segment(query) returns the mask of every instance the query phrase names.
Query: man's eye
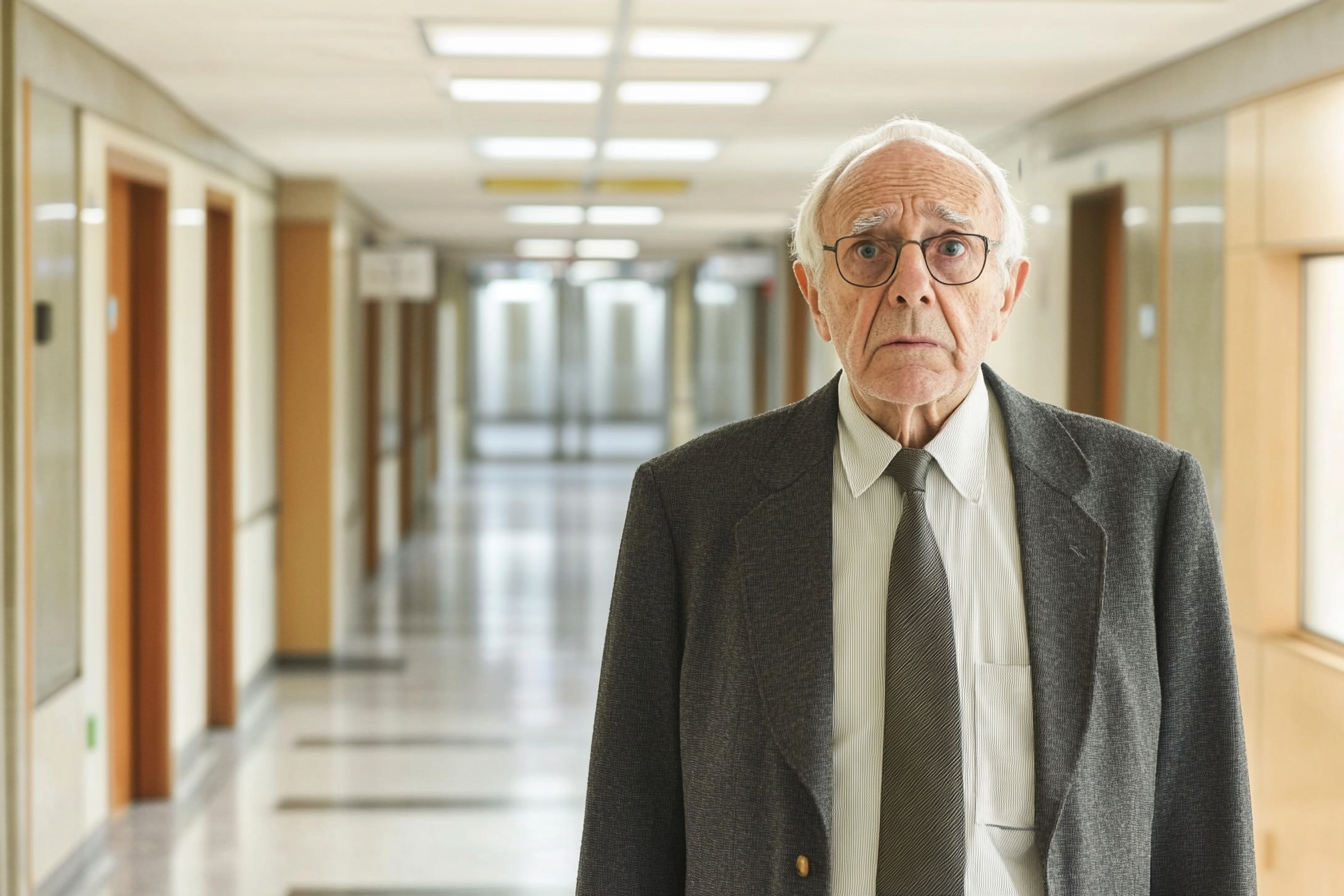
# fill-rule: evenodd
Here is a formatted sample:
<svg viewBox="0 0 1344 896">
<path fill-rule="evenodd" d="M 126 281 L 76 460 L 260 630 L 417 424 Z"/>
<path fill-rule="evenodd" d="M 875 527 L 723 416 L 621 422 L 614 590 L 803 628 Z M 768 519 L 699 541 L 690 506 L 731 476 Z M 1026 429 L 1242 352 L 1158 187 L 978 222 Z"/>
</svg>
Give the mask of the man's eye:
<svg viewBox="0 0 1344 896">
<path fill-rule="evenodd" d="M 939 247 L 939 252 L 943 255 L 949 257 L 956 257 L 964 254 L 967 250 L 965 243 L 959 239 L 949 239 L 943 241 Z"/>
<path fill-rule="evenodd" d="M 858 256 L 865 260 L 871 260 L 877 257 L 879 253 L 878 247 L 872 243 L 866 243 L 858 246 L 856 250 Z"/>
</svg>

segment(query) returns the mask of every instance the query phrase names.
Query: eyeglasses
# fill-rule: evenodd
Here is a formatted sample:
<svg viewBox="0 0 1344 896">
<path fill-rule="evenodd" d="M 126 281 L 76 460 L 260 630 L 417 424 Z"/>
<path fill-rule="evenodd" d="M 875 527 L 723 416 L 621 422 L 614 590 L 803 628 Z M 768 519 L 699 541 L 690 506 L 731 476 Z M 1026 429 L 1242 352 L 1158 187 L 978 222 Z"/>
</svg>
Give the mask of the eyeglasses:
<svg viewBox="0 0 1344 896">
<path fill-rule="evenodd" d="M 930 274 L 937 282 L 951 286 L 965 285 L 978 279 L 986 266 L 989 250 L 998 243 L 982 235 L 951 232 L 921 240 L 887 240 L 865 235 L 848 236 L 837 240 L 834 245 L 821 247 L 835 255 L 839 273 L 846 282 L 862 288 L 878 287 L 887 283 L 895 273 L 900 255 L 906 244 L 919 245 Z"/>
</svg>

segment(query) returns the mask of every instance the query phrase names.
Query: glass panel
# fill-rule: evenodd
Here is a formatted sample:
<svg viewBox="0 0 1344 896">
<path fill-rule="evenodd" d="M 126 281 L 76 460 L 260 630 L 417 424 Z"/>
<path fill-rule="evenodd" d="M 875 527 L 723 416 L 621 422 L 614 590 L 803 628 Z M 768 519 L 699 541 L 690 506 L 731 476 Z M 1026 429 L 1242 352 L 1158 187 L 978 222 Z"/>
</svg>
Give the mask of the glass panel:
<svg viewBox="0 0 1344 896">
<path fill-rule="evenodd" d="M 777 257 L 767 251 L 710 256 L 699 269 L 694 292 L 696 312 L 696 394 L 698 431 L 702 433 L 752 415 L 759 400 L 768 406 L 769 352 L 771 328 L 769 300 L 778 263 Z"/>
<path fill-rule="evenodd" d="M 1303 627 L 1327 637 L 1344 642 L 1344 551 L 1339 550 L 1344 541 L 1344 468 L 1339 459 L 1344 456 L 1344 255 L 1309 259 L 1305 264 L 1305 316 L 1304 489 L 1304 576 Z"/>
<path fill-rule="evenodd" d="M 474 310 L 475 330 L 474 448 L 480 456 L 551 457 L 556 451 L 557 382 L 558 378 L 557 299 L 555 285 L 551 278 L 510 276 L 487 280 L 475 290 Z"/>
<path fill-rule="evenodd" d="M 73 108 L 35 91 L 32 97 L 32 258 L 35 335 L 33 350 L 33 573 L 36 698 L 44 701 L 80 676 L 79 530 L 77 224 L 78 213 L 76 116 Z"/>
<path fill-rule="evenodd" d="M 587 339 L 587 369 L 588 453 L 595 457 L 646 457 L 658 453 L 665 443 L 666 409 L 666 289 L 644 280 L 599 280 L 584 286 Z"/>
<path fill-rule="evenodd" d="M 1193 453 L 1203 469 L 1215 523 L 1221 527 L 1222 486 L 1223 253 L 1224 125 L 1222 117 L 1172 130 L 1171 143 L 1171 188 L 1169 344 L 1169 442 Z"/>
</svg>

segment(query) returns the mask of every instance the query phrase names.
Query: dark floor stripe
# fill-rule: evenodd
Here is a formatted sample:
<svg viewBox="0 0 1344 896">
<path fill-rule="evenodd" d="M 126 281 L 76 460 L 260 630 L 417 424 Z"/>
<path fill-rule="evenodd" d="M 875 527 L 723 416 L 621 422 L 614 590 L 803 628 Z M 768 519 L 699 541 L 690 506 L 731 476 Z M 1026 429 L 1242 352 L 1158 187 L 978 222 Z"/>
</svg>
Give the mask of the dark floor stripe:
<svg viewBox="0 0 1344 896">
<path fill-rule="evenodd" d="M 310 656 L 294 655 L 276 658 L 276 671 L 281 673 L 379 672 L 402 673 L 406 668 L 406 658 L 401 656 L 317 655 Z"/>
<path fill-rule="evenodd" d="M 413 735 L 409 736 L 360 736 L 338 737 L 316 736 L 301 737 L 295 740 L 294 747 L 300 749 L 381 749 L 406 748 L 508 747 L 536 744 L 571 744 L 584 747 L 587 741 L 578 737 L 561 735 L 551 736 L 527 735 L 523 736 Z"/>
<path fill-rule="evenodd" d="M 562 808 L 581 807 L 584 801 L 578 797 L 565 797 L 549 799 L 506 797 L 396 797 L 316 798 L 285 798 L 277 804 L 277 811 L 348 811 L 352 812 L 407 811 L 447 811 L 537 808 Z"/>
</svg>

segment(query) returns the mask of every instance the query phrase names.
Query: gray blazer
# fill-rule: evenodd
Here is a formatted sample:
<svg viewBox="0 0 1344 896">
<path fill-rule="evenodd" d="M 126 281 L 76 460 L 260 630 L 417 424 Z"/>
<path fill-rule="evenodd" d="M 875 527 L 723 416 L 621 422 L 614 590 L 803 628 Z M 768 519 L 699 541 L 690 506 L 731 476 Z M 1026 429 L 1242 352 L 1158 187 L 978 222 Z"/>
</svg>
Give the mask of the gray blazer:
<svg viewBox="0 0 1344 896">
<path fill-rule="evenodd" d="M 577 896 L 829 894 L 832 805 L 832 455 L 837 429 L 837 380 L 795 405 L 709 433 L 642 466 L 634 479 L 612 598 L 594 731 Z M 1190 455 L 1126 428 L 1031 400 L 985 368 L 986 379 L 1003 410 L 1014 482 L 1033 683 L 1037 842 L 1051 896 L 1242 896 L 1255 892 L 1252 825 L 1232 639 L 1216 539 L 1199 466 Z M 800 854 L 810 858 L 809 877 L 795 870 Z"/>
</svg>

